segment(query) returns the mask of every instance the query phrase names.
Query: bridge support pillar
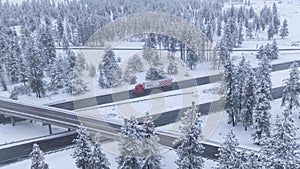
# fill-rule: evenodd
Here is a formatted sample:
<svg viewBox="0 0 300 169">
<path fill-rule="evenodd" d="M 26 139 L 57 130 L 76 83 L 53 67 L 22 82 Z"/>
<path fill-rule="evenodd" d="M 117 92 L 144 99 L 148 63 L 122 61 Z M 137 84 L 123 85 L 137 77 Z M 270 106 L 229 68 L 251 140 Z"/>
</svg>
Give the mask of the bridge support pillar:
<svg viewBox="0 0 300 169">
<path fill-rule="evenodd" d="M 49 134 L 52 135 L 53 134 L 52 129 L 52 128 L 51 124 L 46 123 L 42 123 L 43 126 L 47 126 L 46 125 L 48 126 Z"/>
<path fill-rule="evenodd" d="M 52 128 L 51 124 L 48 124 L 49 134 L 52 135 L 53 134 L 52 129 Z"/>
<path fill-rule="evenodd" d="M 12 126 L 15 126 L 15 119 L 12 117 L 10 117 Z"/>
</svg>

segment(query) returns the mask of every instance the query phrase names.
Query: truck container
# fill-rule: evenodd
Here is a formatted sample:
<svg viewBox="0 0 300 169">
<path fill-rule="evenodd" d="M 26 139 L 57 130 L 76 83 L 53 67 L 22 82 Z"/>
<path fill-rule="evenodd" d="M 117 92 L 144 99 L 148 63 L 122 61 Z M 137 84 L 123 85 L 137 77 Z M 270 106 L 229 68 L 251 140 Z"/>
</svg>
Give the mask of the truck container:
<svg viewBox="0 0 300 169">
<path fill-rule="evenodd" d="M 150 93 L 153 89 L 170 90 L 172 86 L 173 82 L 171 78 L 167 78 L 169 79 L 162 79 L 154 81 L 148 81 L 137 84 L 133 90 L 133 93 L 136 95 L 141 95 Z"/>
</svg>

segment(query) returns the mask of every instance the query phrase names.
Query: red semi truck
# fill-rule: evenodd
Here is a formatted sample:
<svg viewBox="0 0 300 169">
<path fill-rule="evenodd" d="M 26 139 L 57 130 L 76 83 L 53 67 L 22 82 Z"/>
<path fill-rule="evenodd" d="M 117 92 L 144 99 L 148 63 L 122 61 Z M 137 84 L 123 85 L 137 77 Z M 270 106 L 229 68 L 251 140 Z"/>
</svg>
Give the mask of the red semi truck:
<svg viewBox="0 0 300 169">
<path fill-rule="evenodd" d="M 170 78 L 166 78 L 168 79 L 162 79 L 154 81 L 149 81 L 137 84 L 133 90 L 132 91 L 134 95 L 143 95 L 147 94 L 151 92 L 151 90 L 156 89 L 166 90 L 170 90 L 173 83 L 172 79 Z"/>
</svg>

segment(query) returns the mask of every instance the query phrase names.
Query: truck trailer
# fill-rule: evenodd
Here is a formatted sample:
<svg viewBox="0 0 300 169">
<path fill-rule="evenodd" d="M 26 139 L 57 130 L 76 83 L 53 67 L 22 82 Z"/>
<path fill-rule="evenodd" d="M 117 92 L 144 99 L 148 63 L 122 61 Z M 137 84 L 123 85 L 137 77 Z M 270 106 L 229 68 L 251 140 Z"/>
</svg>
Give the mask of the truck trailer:
<svg viewBox="0 0 300 169">
<path fill-rule="evenodd" d="M 171 90 L 172 88 L 173 80 L 170 78 L 166 79 L 162 79 L 154 81 L 148 81 L 137 84 L 133 90 L 132 89 L 133 94 L 138 96 L 139 95 L 144 95 L 149 94 L 152 90 L 157 89 L 164 90 L 162 91 Z"/>
</svg>

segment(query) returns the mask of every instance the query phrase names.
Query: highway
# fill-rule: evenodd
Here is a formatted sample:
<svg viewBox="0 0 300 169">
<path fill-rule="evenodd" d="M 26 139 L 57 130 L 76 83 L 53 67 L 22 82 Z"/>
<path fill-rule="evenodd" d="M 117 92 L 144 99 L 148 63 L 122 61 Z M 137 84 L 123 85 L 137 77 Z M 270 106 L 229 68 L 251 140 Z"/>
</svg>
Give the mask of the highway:
<svg viewBox="0 0 300 169">
<path fill-rule="evenodd" d="M 72 142 L 76 135 L 74 132 L 68 132 L 70 133 L 61 136 L 46 138 L 38 141 L 34 140 L 23 144 L 19 144 L 6 147 L 0 144 L 0 166 L 26 158 L 28 158 L 29 153 L 31 152 L 32 146 L 34 143 L 38 143 L 43 151 L 46 152 L 52 151 L 69 146 L 73 144 Z M 89 127 L 90 131 L 95 131 L 107 130 L 103 133 L 107 136 L 107 133 L 111 132 L 110 136 L 117 140 L 121 125 L 119 124 L 105 123 L 104 125 L 100 125 L 102 122 L 95 119 L 88 119 L 87 117 L 84 126 Z M 172 123 L 180 119 L 179 110 L 175 110 L 156 115 L 159 118 L 153 117 L 157 120 L 154 121 L 157 126 L 161 126 Z M 46 110 L 42 110 L 43 116 L 50 118 L 58 118 L 54 121 L 59 121 L 61 114 L 68 116 L 63 119 L 69 123 L 74 123 L 73 127 L 77 128 L 80 124 L 76 115 L 67 115 L 64 113 L 56 114 L 56 111 Z M 159 133 L 160 140 L 160 144 L 168 147 L 177 148 L 178 144 L 173 144 L 176 139 L 179 137 L 170 133 Z M 207 143 L 203 143 L 205 150 L 203 154 L 203 157 L 211 159 L 217 159 L 217 155 L 219 146 L 210 144 L 211 143 Z M 279 99 L 282 95 L 282 91 L 284 87 L 273 88 L 272 93 L 273 99 Z M 198 107 L 204 115 L 209 113 L 211 103 L 205 103 L 207 104 L 198 105 Z M 37 114 L 41 113 L 39 108 L 29 108 L 23 105 L 18 105 L 17 107 L 22 107 L 21 109 L 27 110 L 31 112 L 39 111 L 35 113 Z M 13 109 L 12 107 L 17 105 L 4 103 L 4 104 L 9 106 L 3 106 L 3 102 L 0 101 L 0 107 L 3 108 Z M 221 105 L 219 106 L 215 106 L 213 111 L 217 111 L 221 110 L 223 105 L 222 101 L 217 101 L 220 103 L 215 103 L 215 105 Z M 16 108 L 14 111 L 21 110 Z M 48 121 L 47 122 L 52 124 L 52 122 Z M 69 126 L 70 129 L 73 126 Z"/>
<path fill-rule="evenodd" d="M 76 132 L 72 131 L 73 132 L 62 133 L 49 136 L 41 138 L 37 138 L 29 140 L 25 140 L 20 142 L 14 143 L 10 145 L 0 145 L 0 150 L 1 148 L 0 155 L 0 166 L 4 165 L 21 160 L 25 158 L 28 158 L 31 151 L 34 143 L 37 143 L 44 152 L 50 152 L 64 148 L 73 144 L 73 141 L 76 136 Z"/>
<path fill-rule="evenodd" d="M 51 124 L 68 128 L 75 129 L 81 126 L 81 122 L 85 123 L 83 125 L 92 133 L 99 132 L 106 138 L 117 140 L 118 138 L 118 133 L 120 132 L 121 124 L 116 124 L 108 122 L 103 121 L 94 117 L 80 117 L 78 118 L 75 112 L 42 106 L 27 105 L 17 101 L 8 100 L 0 99 L 0 112 L 7 115 L 13 116 L 36 121 L 48 124 Z M 32 144 L 35 142 L 41 144 L 41 148 L 46 152 L 56 148 L 67 146 L 71 144 L 75 136 L 69 135 L 63 137 L 49 140 L 37 141 L 33 141 L 29 143 L 19 144 L 11 146 L 4 145 L 0 145 L 0 164 L 6 164 L 17 160 L 20 158 L 24 158 L 28 157 L 27 153 L 31 151 Z M 178 145 L 173 145 L 173 141 L 175 141 L 178 137 L 171 134 L 165 133 L 158 133 L 161 140 L 161 144 L 168 147 L 175 147 Z M 217 147 L 204 143 L 204 147 L 209 147 L 205 152 L 205 157 L 214 159 L 217 158 L 213 155 L 217 153 Z M 8 155 L 4 155 L 8 152 Z"/>
<path fill-rule="evenodd" d="M 131 91 L 125 91 L 118 93 L 105 95 L 97 96 L 90 98 L 83 99 L 74 101 L 70 101 L 51 105 L 49 106 L 53 107 L 60 108 L 68 110 L 74 110 L 74 102 L 76 102 L 76 109 L 86 108 L 109 103 L 125 100 L 137 97 L 132 95 Z M 217 74 L 217 75 L 208 76 L 204 77 L 200 77 L 195 79 L 177 82 L 172 83 L 172 90 L 176 90 L 198 86 L 216 82 L 220 80 L 222 76 L 221 74 Z M 287 63 L 274 64 L 272 67 L 272 72 L 280 71 L 284 70 L 289 69 L 289 68 L 293 62 L 285 62 Z M 297 60 L 298 65 L 300 65 L 300 60 Z M 96 101 L 96 105 L 95 104 L 95 99 Z"/>
<path fill-rule="evenodd" d="M 33 106 L 22 104 L 19 102 L 0 99 L 0 112 L 7 115 L 41 122 L 47 124 L 51 124 L 68 128 L 77 128 L 80 124 L 79 120 L 78 122 L 78 117 L 73 111 L 63 110 L 55 108 L 48 108 L 45 106 Z M 157 127 L 176 122 L 181 115 L 178 113 L 183 112 L 188 108 L 184 108 L 165 112 L 159 114 L 153 115 L 154 122 Z M 214 102 L 210 102 L 198 105 L 197 106 L 203 115 L 207 115 L 209 113 L 220 111 L 224 108 L 223 100 L 219 100 Z M 277 99 L 282 97 L 282 92 L 285 86 L 280 86 L 282 87 L 277 87 L 272 89 L 272 93 L 273 99 Z M 83 117 L 79 116 L 80 120 L 90 124 L 92 124 L 91 128 L 95 127 L 94 124 L 99 127 L 101 122 L 97 123 L 97 119 L 93 118 Z M 115 127 L 113 123 L 109 123 L 111 127 Z M 214 107 L 210 106 L 214 104 Z"/>
<path fill-rule="evenodd" d="M 79 117 L 72 111 L 64 110 L 42 106 L 34 106 L 22 104 L 16 101 L 4 100 L 0 99 L 0 111 L 4 114 L 21 118 L 33 120 L 48 124 L 51 124 L 68 128 L 74 129 L 78 128 L 81 124 L 80 122 L 92 132 L 99 132 L 105 137 L 116 140 L 122 124 L 116 124 L 102 121 L 101 119 L 97 119 L 93 117 Z M 75 133 L 69 134 L 59 137 L 37 141 L 33 141 L 26 143 L 7 147 L 0 144 L 0 165 L 4 165 L 24 158 L 28 158 L 28 154 L 30 153 L 33 143 L 37 142 L 41 147 L 44 152 L 56 150 L 73 144 L 72 140 L 75 138 Z M 181 110 L 175 110 L 154 115 L 154 122 L 156 126 L 161 126 L 175 122 L 179 120 L 181 115 L 180 112 L 184 112 L 185 109 Z M 207 103 L 199 105 L 197 106 L 203 115 L 222 110 L 224 104 L 221 100 L 216 103 Z M 165 146 L 176 148 L 178 144 L 174 145 L 173 142 L 179 137 L 170 133 L 159 133 L 160 143 Z M 217 159 L 216 155 L 218 152 L 218 146 L 207 143 L 203 143 L 205 150 L 203 156 L 210 159 Z M 273 99 L 281 98 L 284 87 L 279 87 L 272 89 L 272 93 Z M 211 107 L 211 104 L 214 104 L 213 110 L 209 111 Z"/>
<path fill-rule="evenodd" d="M 186 111 L 189 108 L 182 108 L 184 109 L 179 109 L 161 113 L 153 115 L 155 126 L 163 126 L 178 121 L 183 114 L 182 113 Z M 223 110 L 224 108 L 224 100 L 219 100 L 217 101 L 211 102 L 198 105 L 197 106 L 198 110 L 200 111 L 202 115 L 207 115 L 210 113 L 218 112 Z M 280 86 L 282 87 L 277 87 L 272 89 L 272 95 L 273 99 L 278 99 L 282 97 L 283 89 L 284 91 L 284 86 Z M 138 119 L 141 120 L 143 119 Z"/>
<path fill-rule="evenodd" d="M 28 158 L 31 151 L 32 151 L 32 147 L 34 143 L 38 144 L 43 151 L 44 152 L 52 152 L 74 145 L 73 141 L 76 136 L 76 131 L 69 131 L 71 132 L 61 133 L 45 137 L 37 138 L 32 139 L 5 145 L 0 145 L 0 167 L 7 164 L 22 160 Z M 216 155 L 218 152 L 218 146 L 208 143 L 202 143 L 205 148 L 203 155 L 203 157 L 215 160 L 217 159 Z M 180 145 L 178 144 L 173 145 L 173 142 L 179 138 L 166 134 L 159 135 L 160 139 L 160 144 L 170 147 L 176 148 Z M 103 138 L 104 143 L 112 140 Z"/>
<path fill-rule="evenodd" d="M 130 99 L 140 97 L 144 97 L 142 96 L 134 96 L 131 91 L 123 91 L 125 92 L 121 92 L 112 94 L 98 96 L 84 99 L 76 100 L 76 109 L 80 109 L 84 108 L 93 107 L 99 105 Z M 177 90 L 197 86 L 208 84 L 212 82 L 215 82 L 221 78 L 221 75 L 215 75 L 208 77 L 208 76 L 195 79 L 178 82 L 174 82 L 172 85 L 172 90 Z M 60 108 L 68 110 L 75 110 L 74 101 L 70 101 L 66 102 L 50 105 L 52 107 Z M 95 101 L 96 99 L 96 103 L 95 105 Z M 212 80 L 215 79 L 215 81 Z"/>
<path fill-rule="evenodd" d="M 95 50 L 99 51 L 103 50 L 103 51 L 107 49 L 103 47 L 92 47 L 84 46 L 82 47 L 69 47 L 69 49 L 74 50 Z M 127 48 L 119 47 L 112 47 L 112 50 L 117 51 L 141 51 L 144 49 L 142 48 L 137 47 L 135 48 L 131 48 L 125 47 Z M 258 49 L 250 49 L 236 48 L 231 51 L 236 52 L 257 52 L 260 50 Z M 292 51 L 300 51 L 300 48 L 283 48 L 279 49 L 279 52 Z M 64 50 L 64 48 L 62 47 L 56 47 L 56 50 Z M 204 50 L 205 52 L 210 51 L 218 51 L 216 50 Z M 167 49 L 156 49 L 158 50 L 167 51 Z M 178 51 L 180 51 L 180 49 L 175 50 Z"/>
<path fill-rule="evenodd" d="M 76 129 L 81 125 L 75 113 L 72 116 L 71 112 L 67 112 L 61 111 L 44 109 L 40 107 L 36 107 L 28 106 L 17 103 L 12 103 L 0 100 L 0 105 L 2 113 L 24 118 L 41 122 L 46 123 L 55 124 L 64 127 Z M 41 147 L 44 152 L 52 151 L 61 148 L 74 144 L 72 142 L 75 136 L 73 133 L 69 135 L 54 138 L 36 141 L 32 141 L 27 143 L 10 146 L 0 146 L 0 165 L 8 164 L 9 163 L 14 162 L 20 159 L 27 158 L 31 150 L 33 143 L 38 143 Z M 88 128 L 92 132 L 101 132 L 104 136 L 115 140 L 118 139 L 118 134 L 122 125 L 104 122 L 98 119 L 85 117 L 80 117 L 80 120 L 84 120 L 84 126 Z M 179 145 L 173 145 L 173 143 L 178 137 L 171 134 L 159 133 L 160 141 L 161 144 L 167 147 L 171 147 L 175 148 Z M 218 147 L 205 143 L 202 144 L 207 148 L 204 153 L 204 157 L 215 159 L 218 152 Z M 17 113 L 17 111 L 21 111 L 24 113 Z M 14 109 L 12 107 L 20 107 Z"/>
</svg>

